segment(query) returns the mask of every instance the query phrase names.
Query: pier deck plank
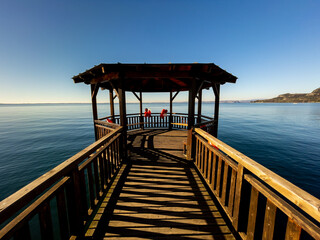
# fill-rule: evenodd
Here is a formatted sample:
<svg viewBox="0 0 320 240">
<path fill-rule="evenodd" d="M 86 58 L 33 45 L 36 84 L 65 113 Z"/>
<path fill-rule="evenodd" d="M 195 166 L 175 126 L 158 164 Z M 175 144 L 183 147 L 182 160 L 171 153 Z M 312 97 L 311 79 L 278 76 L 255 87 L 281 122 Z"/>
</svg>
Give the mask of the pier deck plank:
<svg viewBox="0 0 320 240">
<path fill-rule="evenodd" d="M 100 238 L 107 239 L 235 239 L 224 219 L 219 212 L 218 209 L 203 185 L 196 171 L 182 154 L 183 142 L 186 138 L 187 131 L 148 130 L 143 131 L 135 131 L 128 134 L 128 143 L 130 147 L 130 168 L 124 177 L 123 183 L 119 185 L 116 199 L 108 218 L 100 229 Z"/>
</svg>

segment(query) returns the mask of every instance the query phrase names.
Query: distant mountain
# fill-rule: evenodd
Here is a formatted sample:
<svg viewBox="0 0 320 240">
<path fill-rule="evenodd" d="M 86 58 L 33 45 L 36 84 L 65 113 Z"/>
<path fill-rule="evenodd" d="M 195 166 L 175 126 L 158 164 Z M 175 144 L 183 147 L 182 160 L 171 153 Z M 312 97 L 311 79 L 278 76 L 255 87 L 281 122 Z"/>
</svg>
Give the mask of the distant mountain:
<svg viewBox="0 0 320 240">
<path fill-rule="evenodd" d="M 288 93 L 280 95 L 277 97 L 269 99 L 263 100 L 259 100 L 253 101 L 251 102 L 258 103 L 309 103 L 320 102 L 320 88 L 318 88 L 316 89 L 310 93 L 292 94 Z"/>
</svg>

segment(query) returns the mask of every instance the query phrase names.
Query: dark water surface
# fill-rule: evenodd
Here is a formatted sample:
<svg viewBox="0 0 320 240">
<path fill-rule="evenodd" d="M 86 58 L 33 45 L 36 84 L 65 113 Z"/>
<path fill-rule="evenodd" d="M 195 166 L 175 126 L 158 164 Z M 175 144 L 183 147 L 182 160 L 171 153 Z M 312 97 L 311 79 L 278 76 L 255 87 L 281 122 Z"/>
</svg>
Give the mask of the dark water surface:
<svg viewBox="0 0 320 240">
<path fill-rule="evenodd" d="M 220 104 L 219 135 L 220 139 L 313 195 L 320 199 L 320 104 L 252 104 L 246 103 L 228 104 Z M 0 105 L 0 201 L 70 157 L 94 141 L 91 104 L 48 104 L 46 105 Z M 153 103 L 143 106 L 151 108 L 152 112 L 160 112 L 162 108 L 169 108 L 168 104 Z M 203 115 L 213 116 L 213 103 L 203 103 Z M 186 113 L 187 109 L 186 103 L 175 103 L 173 111 Z M 109 114 L 108 105 L 99 104 L 98 109 L 101 117 Z M 139 112 L 139 104 L 127 104 L 127 113 Z"/>
</svg>

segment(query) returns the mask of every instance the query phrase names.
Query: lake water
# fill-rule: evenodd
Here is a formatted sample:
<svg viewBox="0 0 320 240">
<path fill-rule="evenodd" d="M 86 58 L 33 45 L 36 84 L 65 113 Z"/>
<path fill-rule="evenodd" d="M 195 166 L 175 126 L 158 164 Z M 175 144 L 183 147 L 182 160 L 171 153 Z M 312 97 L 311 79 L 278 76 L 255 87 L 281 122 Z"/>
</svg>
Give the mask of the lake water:
<svg viewBox="0 0 320 240">
<path fill-rule="evenodd" d="M 223 141 L 320 199 L 320 104 L 260 104 L 238 103 L 234 104 L 222 103 L 220 107 L 219 132 L 219 138 Z M 47 104 L 45 105 L 0 105 L 0 201 L 70 157 L 94 141 L 91 104 Z M 160 112 L 162 108 L 170 109 L 168 104 L 153 103 L 142 106 L 151 108 L 152 112 Z M 213 103 L 203 103 L 202 109 L 204 115 L 213 116 Z M 174 103 L 172 112 L 187 112 L 187 103 Z M 103 117 L 109 114 L 108 104 L 98 104 L 99 117 Z M 139 112 L 139 104 L 127 104 L 127 113 Z"/>
</svg>

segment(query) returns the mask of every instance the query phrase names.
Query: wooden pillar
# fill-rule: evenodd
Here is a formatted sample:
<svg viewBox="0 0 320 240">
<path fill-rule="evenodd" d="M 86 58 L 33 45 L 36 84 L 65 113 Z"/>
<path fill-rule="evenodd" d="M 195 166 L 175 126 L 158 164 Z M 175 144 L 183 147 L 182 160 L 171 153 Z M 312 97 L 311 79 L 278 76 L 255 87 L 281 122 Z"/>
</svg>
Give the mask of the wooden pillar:
<svg viewBox="0 0 320 240">
<path fill-rule="evenodd" d="M 96 97 L 99 89 L 99 85 L 97 84 L 91 84 L 91 97 L 92 105 L 93 119 L 94 129 L 95 139 L 97 142 L 98 138 L 97 131 L 95 123 L 96 122 L 94 121 L 98 119 L 97 106 Z"/>
<path fill-rule="evenodd" d="M 168 129 L 171 130 L 172 130 L 172 124 L 173 120 L 172 122 L 173 118 L 172 120 L 173 116 L 172 118 L 173 104 L 172 105 L 173 101 L 172 96 L 172 91 L 170 91 L 170 107 L 169 112 L 170 110 L 169 119 L 169 124 Z"/>
<path fill-rule="evenodd" d="M 110 111 L 111 119 L 114 123 L 115 122 L 114 115 L 114 101 L 113 90 L 109 90 L 110 104 Z"/>
<path fill-rule="evenodd" d="M 193 134 L 192 133 L 194 125 L 194 116 L 195 108 L 196 88 L 196 83 L 195 79 L 192 79 L 192 82 L 190 90 L 189 88 L 188 107 L 188 121 L 187 132 L 188 130 L 187 139 L 187 159 L 190 160 L 194 159 L 194 147 L 195 147 Z"/>
<path fill-rule="evenodd" d="M 123 79 L 119 79 L 120 85 L 118 89 L 119 105 L 120 120 L 120 124 L 123 128 L 123 133 L 122 144 L 121 142 L 123 160 L 126 161 L 127 159 L 127 126 L 126 107 L 126 102 L 125 91 L 123 88 L 124 86 Z"/>
<path fill-rule="evenodd" d="M 201 121 L 202 109 L 202 89 L 200 89 L 198 95 L 198 119 L 197 123 L 201 123 L 202 119 Z"/>
<path fill-rule="evenodd" d="M 143 115 L 142 100 L 142 93 L 141 91 L 139 96 L 140 98 L 139 102 L 140 100 L 140 115 L 139 119 L 140 123 L 140 127 L 143 131 L 144 130 Z"/>
<path fill-rule="evenodd" d="M 215 84 L 213 85 L 215 96 L 215 102 L 214 115 L 214 119 L 215 121 L 213 127 L 213 136 L 216 137 L 218 136 L 218 127 L 219 111 L 220 94 L 220 84 Z"/>
</svg>

